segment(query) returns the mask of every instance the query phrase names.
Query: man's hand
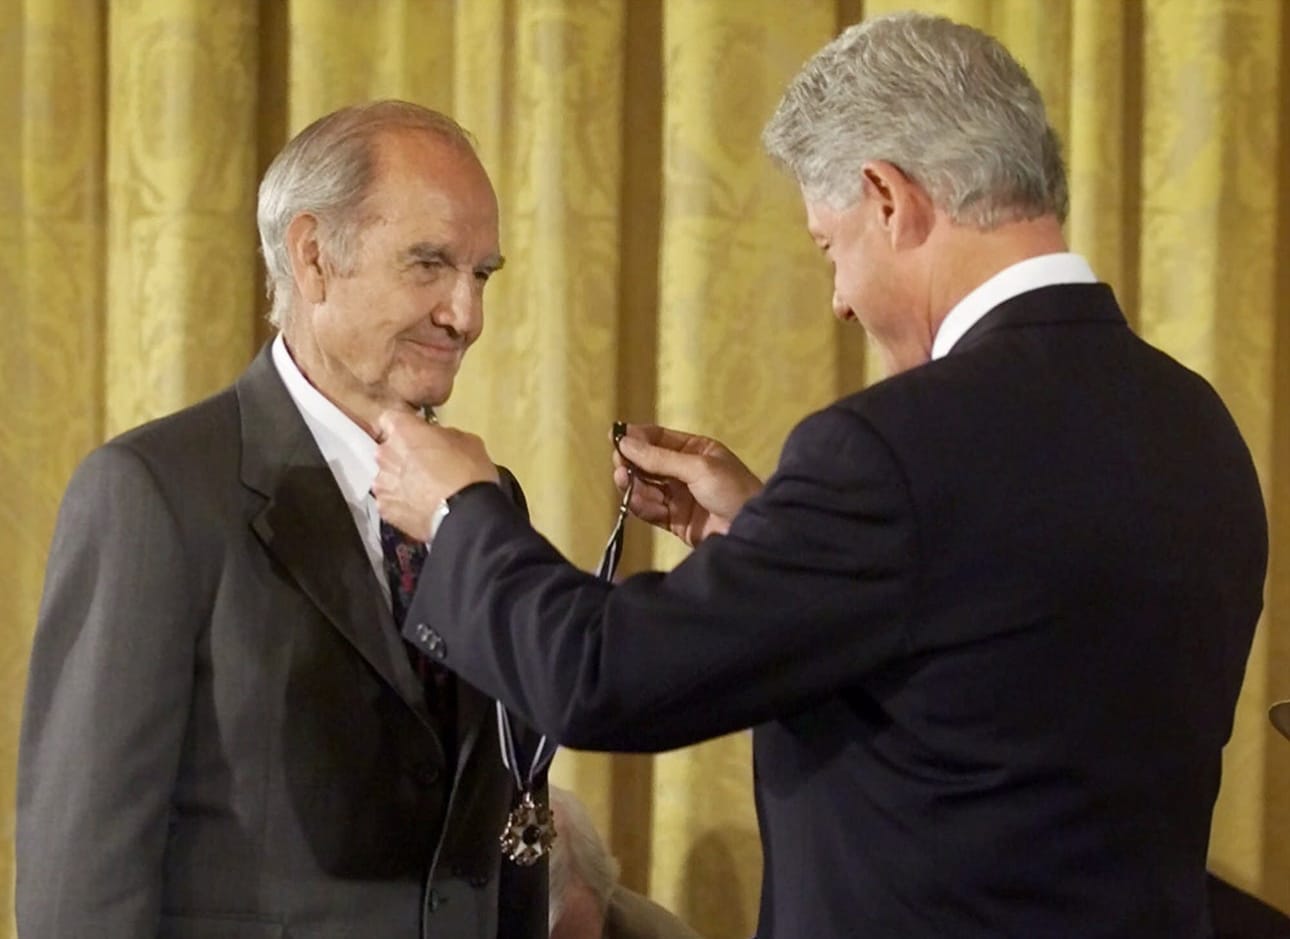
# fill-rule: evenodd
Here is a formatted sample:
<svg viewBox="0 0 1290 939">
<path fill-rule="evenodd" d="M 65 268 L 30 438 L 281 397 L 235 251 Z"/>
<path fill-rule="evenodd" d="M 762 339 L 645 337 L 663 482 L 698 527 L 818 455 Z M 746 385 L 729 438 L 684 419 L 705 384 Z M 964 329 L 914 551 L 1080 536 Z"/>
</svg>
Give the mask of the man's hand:
<svg viewBox="0 0 1290 939">
<path fill-rule="evenodd" d="M 407 412 L 387 411 L 378 420 L 379 441 L 376 453 L 378 473 L 372 488 L 381 517 L 410 536 L 424 541 L 429 538 L 432 516 L 443 500 L 470 484 L 481 481 L 498 482 L 498 475 L 481 439 L 474 435 L 428 423 L 418 416 Z"/>
<path fill-rule="evenodd" d="M 614 481 L 620 490 L 625 490 L 628 478 L 624 457 L 655 482 L 644 480 L 639 473 L 629 506 L 633 514 L 645 521 L 667 530 L 693 547 L 713 533 L 724 533 L 745 502 L 762 489 L 762 482 L 725 446 L 712 439 L 652 425 L 630 425 L 614 456 Z"/>
</svg>

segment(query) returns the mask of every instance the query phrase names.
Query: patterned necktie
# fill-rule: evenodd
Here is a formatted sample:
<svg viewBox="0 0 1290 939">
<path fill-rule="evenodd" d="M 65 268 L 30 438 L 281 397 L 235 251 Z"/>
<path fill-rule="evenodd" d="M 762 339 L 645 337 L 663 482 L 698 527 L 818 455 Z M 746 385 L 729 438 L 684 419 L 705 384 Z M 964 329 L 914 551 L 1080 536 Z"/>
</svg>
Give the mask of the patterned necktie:
<svg viewBox="0 0 1290 939">
<path fill-rule="evenodd" d="M 391 605 L 396 627 L 401 630 L 415 591 L 418 578 L 427 555 L 427 547 L 424 542 L 408 536 L 382 519 L 379 526 L 385 572 L 390 590 Z M 449 672 L 429 660 L 408 643 L 407 649 L 414 668 L 422 680 L 428 705 L 442 720 L 441 734 L 446 749 L 451 749 L 455 717 L 454 690 Z"/>
<path fill-rule="evenodd" d="M 401 629 L 413 596 L 418 578 L 427 554 L 427 549 L 424 543 L 408 536 L 382 519 L 380 523 L 380 536 L 386 576 L 390 591 L 392 610 L 396 625 Z"/>
</svg>

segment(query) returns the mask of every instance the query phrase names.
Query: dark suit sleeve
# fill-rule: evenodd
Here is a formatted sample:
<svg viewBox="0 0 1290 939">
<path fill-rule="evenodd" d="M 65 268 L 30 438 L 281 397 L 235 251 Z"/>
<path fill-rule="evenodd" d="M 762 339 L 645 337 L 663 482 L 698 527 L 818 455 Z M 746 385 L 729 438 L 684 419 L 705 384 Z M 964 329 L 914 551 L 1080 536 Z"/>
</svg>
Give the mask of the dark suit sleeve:
<svg viewBox="0 0 1290 939">
<path fill-rule="evenodd" d="M 503 859 L 499 876 L 499 902 L 498 939 L 529 939 L 547 934 L 548 929 L 548 865 L 546 860 L 530 866 L 520 866 Z M 499 486 L 514 508 L 527 520 L 529 513 L 526 497 L 515 475 L 506 466 L 498 466 Z M 512 713 L 511 721 L 520 751 L 527 756 L 535 752 L 539 736 L 518 717 Z M 545 769 L 537 783 L 535 795 L 542 804 L 548 803 Z"/>
<path fill-rule="evenodd" d="M 16 914 L 23 939 L 62 939 L 69 936 L 152 936 L 157 932 L 168 812 L 190 701 L 193 661 L 191 593 L 177 521 L 145 465 L 125 447 L 109 446 L 94 453 L 75 475 L 64 499 L 48 561 L 45 588 L 32 651 L 19 755 Z"/>
<path fill-rule="evenodd" d="M 656 751 L 685 745 L 801 710 L 903 652 L 916 558 L 915 524 L 905 483 L 886 445 L 856 414 L 833 407 L 802 422 L 787 442 L 779 469 L 759 496 L 744 507 L 727 536 L 709 538 L 671 573 L 643 573 L 612 587 L 572 567 L 538 534 L 495 487 L 477 487 L 462 495 L 435 538 L 408 624 L 428 624 L 431 643 L 420 643 L 474 684 L 565 745 L 586 749 Z"/>
</svg>

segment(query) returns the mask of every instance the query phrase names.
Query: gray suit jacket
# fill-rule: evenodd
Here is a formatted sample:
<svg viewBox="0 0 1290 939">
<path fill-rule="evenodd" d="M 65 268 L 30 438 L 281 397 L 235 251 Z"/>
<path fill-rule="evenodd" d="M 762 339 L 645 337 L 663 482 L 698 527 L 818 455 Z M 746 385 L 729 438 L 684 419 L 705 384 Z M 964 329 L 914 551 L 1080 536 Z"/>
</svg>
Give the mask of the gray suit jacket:
<svg viewBox="0 0 1290 939">
<path fill-rule="evenodd" d="M 234 386 L 198 405 L 130 432 L 90 454 L 69 485 L 56 529 L 32 656 L 19 759 L 16 910 L 22 939 L 94 937 L 448 937 L 545 936 L 546 867 L 522 870 L 499 858 L 498 839 L 514 790 L 499 760 L 491 701 L 464 683 L 457 683 L 457 759 L 446 760 L 438 730 L 335 480 L 273 366 L 267 347 Z M 514 499 L 523 500 L 511 476 L 502 474 Z"/>
</svg>

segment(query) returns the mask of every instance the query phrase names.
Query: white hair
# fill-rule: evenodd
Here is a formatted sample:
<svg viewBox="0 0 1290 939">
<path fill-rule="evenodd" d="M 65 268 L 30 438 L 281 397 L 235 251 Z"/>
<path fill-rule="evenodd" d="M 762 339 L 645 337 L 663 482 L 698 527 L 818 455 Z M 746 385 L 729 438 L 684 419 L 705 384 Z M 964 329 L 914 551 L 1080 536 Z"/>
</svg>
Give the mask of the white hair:
<svg viewBox="0 0 1290 939">
<path fill-rule="evenodd" d="M 272 304 L 268 319 L 277 328 L 282 329 L 292 298 L 293 277 L 285 240 L 286 229 L 294 218 L 307 213 L 319 218 L 319 234 L 329 262 L 342 274 L 351 270 L 358 236 L 363 226 L 361 207 L 376 173 L 375 138 L 384 133 L 401 130 L 423 130 L 471 153 L 475 152 L 468 133 L 449 116 L 406 101 L 385 100 L 343 108 L 315 121 L 290 140 L 268 168 L 259 187 L 257 213 L 261 251 L 266 267 L 268 295 Z"/>
<path fill-rule="evenodd" d="M 586 884 L 596 900 L 600 913 L 604 914 L 617 883 L 620 871 L 619 863 L 609 852 L 585 808 L 573 793 L 550 784 L 549 800 L 558 833 L 549 858 L 549 926 L 554 927 L 563 911 L 564 897 L 569 885 L 580 880 Z"/>
<path fill-rule="evenodd" d="M 997 40 L 978 30 L 935 15 L 903 13 L 869 19 L 846 30 L 809 60 L 790 84 L 761 137 L 767 153 L 796 177 L 808 199 L 846 209 L 860 197 L 862 164 L 877 160 L 890 162 L 926 190 L 935 205 L 957 223 L 988 230 L 1006 222 L 1052 215 L 1064 221 L 1068 205 L 1067 183 L 1057 134 L 1048 123 L 1041 95 L 1024 69 Z"/>
</svg>

